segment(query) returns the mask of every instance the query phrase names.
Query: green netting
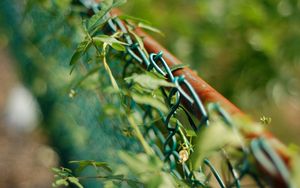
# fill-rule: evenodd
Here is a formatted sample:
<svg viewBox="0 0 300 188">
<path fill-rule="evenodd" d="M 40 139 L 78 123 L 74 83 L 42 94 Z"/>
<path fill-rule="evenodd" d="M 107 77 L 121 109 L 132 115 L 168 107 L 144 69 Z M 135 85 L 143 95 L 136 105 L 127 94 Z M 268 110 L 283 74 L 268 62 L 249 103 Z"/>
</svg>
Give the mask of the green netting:
<svg viewBox="0 0 300 188">
<path fill-rule="evenodd" d="M 78 30 L 72 21 L 72 15 L 66 16 L 62 12 L 56 11 L 51 13 L 47 8 L 43 8 L 39 3 L 34 2 L 25 17 L 23 14 L 25 7 L 20 7 L 10 1 L 1 1 L 0 11 L 1 25 L 1 31 L 10 37 L 10 50 L 16 59 L 16 66 L 21 80 L 33 93 L 37 98 L 40 105 L 43 116 L 42 129 L 48 136 L 51 143 L 60 156 L 60 161 L 63 166 L 70 167 L 69 161 L 74 160 L 84 160 L 91 159 L 116 163 L 120 161 L 116 156 L 118 150 L 125 150 L 140 151 L 141 149 L 135 139 L 124 136 L 122 129 L 117 128 L 122 123 L 122 119 L 118 118 L 106 117 L 105 109 L 98 99 L 99 99 L 94 90 L 82 88 L 76 91 L 80 93 L 73 99 L 69 97 L 69 88 L 81 77 L 79 74 L 70 76 L 70 69 L 68 63 L 73 52 L 77 41 L 80 37 L 77 32 Z M 108 85 L 110 81 L 103 76 L 102 83 Z M 87 182 L 88 186 L 95 187 L 94 183 L 100 184 L 94 180 L 92 184 Z M 112 102 L 109 104 L 113 106 L 114 100 L 107 96 L 108 100 Z M 80 23 L 80 17 L 75 17 L 79 20 L 74 21 Z M 87 84 L 84 88 L 91 88 Z M 99 74 L 104 73 L 103 69 Z M 107 110 L 110 105 L 106 105 Z"/>
</svg>

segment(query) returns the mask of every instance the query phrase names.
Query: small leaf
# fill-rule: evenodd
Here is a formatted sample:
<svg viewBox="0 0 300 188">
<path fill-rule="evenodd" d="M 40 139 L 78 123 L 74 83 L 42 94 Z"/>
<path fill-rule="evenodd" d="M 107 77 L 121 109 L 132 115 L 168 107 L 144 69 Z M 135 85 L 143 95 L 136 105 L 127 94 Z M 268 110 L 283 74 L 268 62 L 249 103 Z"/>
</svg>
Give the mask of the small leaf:
<svg viewBox="0 0 300 188">
<path fill-rule="evenodd" d="M 79 188 L 83 188 L 83 187 L 80 183 L 78 179 L 79 178 L 73 177 L 68 177 L 67 180 L 75 185 Z"/>
<path fill-rule="evenodd" d="M 229 145 L 232 147 L 239 146 L 242 142 L 241 137 L 235 132 L 223 123 L 221 122 L 215 122 L 214 124 L 210 124 L 210 126 L 206 128 L 198 135 L 197 140 L 195 146 L 195 151 L 193 154 L 194 159 L 192 160 L 194 164 L 193 163 L 194 167 L 198 168 L 202 162 L 204 158 L 208 157 L 213 153 L 219 150 L 223 147 Z"/>
<path fill-rule="evenodd" d="M 66 172 L 71 174 L 72 172 L 70 169 L 62 167 L 62 171 Z"/>
<path fill-rule="evenodd" d="M 136 74 L 132 76 L 124 79 L 127 81 L 133 81 L 138 84 L 145 88 L 154 90 L 159 88 L 160 86 L 167 87 L 175 87 L 175 84 L 174 84 L 162 79 L 156 78 L 155 77 L 150 75 L 151 74 L 139 74 L 141 75 Z"/>
<path fill-rule="evenodd" d="M 106 16 L 107 14 L 112 8 L 121 6 L 122 5 L 128 1 L 124 0 L 102 0 L 100 6 L 101 6 L 101 10 L 91 17 L 88 22 L 88 27 L 87 27 L 90 31 L 97 26 L 104 24 L 109 18 L 109 16 Z"/>
<path fill-rule="evenodd" d="M 58 173 L 62 170 L 57 168 L 56 168 L 52 168 L 52 170 L 54 173 Z"/>
<path fill-rule="evenodd" d="M 115 0 L 112 6 L 113 7 L 118 7 L 126 3 L 128 1 L 126 0 Z"/>
<path fill-rule="evenodd" d="M 139 24 L 138 22 L 138 27 L 145 29 L 150 31 L 155 32 L 161 35 L 164 35 L 160 30 L 154 27 L 144 23 L 140 22 Z"/>
<path fill-rule="evenodd" d="M 79 165 L 79 167 L 77 169 L 78 172 L 80 172 L 84 170 L 86 168 L 90 166 L 101 168 L 103 168 L 110 172 L 112 172 L 111 168 L 109 168 L 107 163 L 105 162 L 99 162 L 92 160 L 83 160 L 79 161 L 70 161 L 70 163 L 80 164 Z"/>
<path fill-rule="evenodd" d="M 206 175 L 202 172 L 197 171 L 193 171 L 193 173 L 196 179 L 202 183 L 205 183 L 206 179 Z"/>
<path fill-rule="evenodd" d="M 90 31 L 98 25 L 100 25 L 104 23 L 108 20 L 108 16 L 107 18 L 106 15 L 111 9 L 113 5 L 113 0 L 106 0 L 101 2 L 101 10 L 91 17 L 88 22 L 87 27 Z"/>
<path fill-rule="evenodd" d="M 142 50 L 149 56 L 147 51 L 144 46 L 144 43 L 141 37 L 137 35 L 134 31 L 131 30 L 133 29 L 129 29 L 130 34 L 132 34 L 133 35 L 135 39 L 138 43 Z"/>
<path fill-rule="evenodd" d="M 126 45 L 126 43 L 122 42 L 111 36 L 105 35 L 99 35 L 95 37 L 93 37 L 93 42 L 94 40 L 95 44 L 100 46 L 101 45 L 104 43 L 108 44 L 109 45 L 113 48 L 118 51 L 125 51 L 126 49 L 124 45 Z"/>
<path fill-rule="evenodd" d="M 187 67 L 187 65 L 183 64 L 176 64 L 178 65 L 174 65 L 170 68 L 171 70 L 171 72 L 181 69 Z"/>
<path fill-rule="evenodd" d="M 161 169 L 163 165 L 161 161 L 155 156 L 151 156 L 144 153 L 135 154 L 127 153 L 126 153 L 122 151 L 119 154 L 120 157 L 123 162 L 127 165 L 129 169 L 131 169 L 133 173 L 141 174 L 144 172 L 154 172 Z"/>
<path fill-rule="evenodd" d="M 52 170 L 55 174 L 58 178 L 59 177 L 63 178 L 68 176 L 73 172 L 69 169 L 65 168 L 61 167 L 62 168 L 52 168 Z"/>
<path fill-rule="evenodd" d="M 126 43 L 122 42 L 111 36 L 105 35 L 98 35 L 95 37 L 93 37 L 93 42 L 94 40 L 95 44 L 100 45 L 103 43 L 107 43 L 109 45 L 113 45 L 111 44 L 116 43 L 126 45 Z"/>
<path fill-rule="evenodd" d="M 113 48 L 118 51 L 126 51 L 126 49 L 124 45 L 118 43 L 114 43 L 110 46 Z"/>
<path fill-rule="evenodd" d="M 80 43 L 79 44 L 76 49 L 70 61 L 69 65 L 75 65 L 81 56 L 89 49 L 91 42 L 87 37 L 85 40 Z"/>
<path fill-rule="evenodd" d="M 151 96 L 141 95 L 133 93 L 131 95 L 135 102 L 139 103 L 140 104 L 144 104 L 149 105 L 157 109 L 163 111 L 161 112 L 167 113 L 168 111 L 168 109 L 165 104 L 157 99 L 156 99 Z"/>
<path fill-rule="evenodd" d="M 162 162 L 157 156 L 153 155 L 147 155 L 143 153 L 137 154 L 129 154 L 124 152 L 120 152 L 120 156 L 121 160 L 125 163 L 127 168 L 137 176 L 143 188 L 144 187 L 177 187 L 176 183 L 172 177 L 172 175 L 163 171 L 162 172 L 163 164 Z"/>
<path fill-rule="evenodd" d="M 151 23 L 147 20 L 135 17 L 128 15 L 123 14 L 119 16 L 120 19 L 125 20 L 129 20 L 140 23 L 144 23 L 150 25 Z"/>
<path fill-rule="evenodd" d="M 70 185 L 69 184 L 66 179 L 60 179 L 56 180 L 53 184 L 53 187 L 59 187 L 63 185 L 66 186 Z"/>
<path fill-rule="evenodd" d="M 197 136 L 196 132 L 194 130 L 190 129 L 191 130 L 185 130 L 187 136 L 189 137 L 193 137 Z"/>
</svg>

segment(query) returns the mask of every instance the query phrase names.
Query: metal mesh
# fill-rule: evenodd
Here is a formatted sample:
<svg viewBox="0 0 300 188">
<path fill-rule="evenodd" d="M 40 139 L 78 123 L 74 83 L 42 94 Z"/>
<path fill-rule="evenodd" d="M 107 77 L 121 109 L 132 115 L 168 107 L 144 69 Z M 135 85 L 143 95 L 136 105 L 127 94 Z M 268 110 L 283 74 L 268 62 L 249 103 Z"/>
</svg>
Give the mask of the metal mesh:
<svg viewBox="0 0 300 188">
<path fill-rule="evenodd" d="M 157 73 L 166 78 L 176 86 L 172 88 L 167 87 L 165 88 L 161 87 L 160 89 L 164 96 L 165 102 L 169 108 L 169 112 L 166 114 L 148 105 L 143 106 L 143 109 L 132 104 L 131 108 L 137 108 L 138 112 L 143 113 L 144 136 L 152 148 L 160 159 L 169 165 L 168 171 L 180 180 L 184 180 L 188 185 L 204 187 L 210 186 L 209 180 L 211 174 L 215 177 L 216 183 L 219 187 L 244 187 L 243 180 L 247 183 L 252 182 L 246 187 L 267 187 L 268 182 L 262 180 L 256 168 L 252 168 L 254 164 L 253 159 L 263 166 L 267 163 L 274 167 L 276 172 L 284 181 L 288 186 L 289 176 L 289 172 L 272 147 L 266 141 L 263 137 L 257 138 L 251 141 L 250 147 L 242 147 L 238 148 L 240 156 L 238 160 L 233 162 L 224 150 L 220 151 L 221 158 L 226 167 L 226 172 L 229 177 L 225 178 L 217 169 L 214 164 L 215 162 L 208 159 L 204 159 L 202 168 L 191 170 L 190 166 L 186 162 L 194 151 L 191 143 L 182 127 L 182 124 L 178 117 L 178 114 L 186 116 L 185 124 L 188 124 L 195 132 L 199 133 L 210 124 L 208 113 L 199 97 L 190 83 L 182 76 L 174 76 L 172 68 L 168 66 L 163 56 L 163 52 L 147 54 L 136 40 L 131 36 L 123 22 L 117 17 L 113 17 L 108 20 L 107 25 L 112 33 L 121 31 L 123 39 L 128 45 L 126 48 L 126 55 L 130 57 L 124 67 L 123 76 L 126 77 L 126 70 L 129 65 L 138 63 L 148 71 Z M 226 113 L 218 105 L 214 104 L 212 108 L 215 113 L 219 115 L 224 124 L 229 127 L 233 127 L 234 125 Z M 199 116 L 200 121 L 195 120 L 185 107 L 180 104 L 184 101 L 201 113 Z M 154 120 L 154 113 L 160 115 L 160 120 L 163 126 L 157 126 L 158 122 Z M 197 173 L 207 174 L 205 178 L 197 176 Z M 205 172 L 204 166 L 209 169 L 210 173 Z M 93 11 L 98 11 L 97 7 L 93 6 Z M 127 87 L 131 87 L 130 83 Z"/>
</svg>

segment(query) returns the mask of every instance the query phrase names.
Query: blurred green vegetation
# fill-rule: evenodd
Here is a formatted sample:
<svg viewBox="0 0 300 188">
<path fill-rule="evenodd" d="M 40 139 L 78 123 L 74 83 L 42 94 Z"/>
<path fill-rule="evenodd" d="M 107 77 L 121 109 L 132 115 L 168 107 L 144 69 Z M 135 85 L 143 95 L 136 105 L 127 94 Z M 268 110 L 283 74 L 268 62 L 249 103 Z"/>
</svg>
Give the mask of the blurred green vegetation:
<svg viewBox="0 0 300 188">
<path fill-rule="evenodd" d="M 101 161 L 118 162 L 117 153 L 120 150 L 135 151 L 140 151 L 140 147 L 133 137 L 129 138 L 125 136 L 120 128 L 122 121 L 119 117 L 111 118 L 106 116 L 106 111 L 109 110 L 109 105 L 114 106 L 115 98 L 111 96 L 103 96 L 96 93 L 94 87 L 99 87 L 99 83 L 106 83 L 102 88 L 106 87 L 110 83 L 108 77 L 104 76 L 99 78 L 91 77 L 88 82 L 77 89 L 75 93 L 70 93 L 70 89 L 87 71 L 81 66 L 79 71 L 75 71 L 70 75 L 71 68 L 69 65 L 70 59 L 75 49 L 77 44 L 81 39 L 81 19 L 80 14 L 74 14 L 70 12 L 69 2 L 63 5 L 62 1 L 28 1 L 28 5 L 24 2 L 4 0 L 0 2 L 0 23 L 1 39 L 0 44 L 6 44 L 10 51 L 16 62 L 15 66 L 19 77 L 22 82 L 33 94 L 37 99 L 43 115 L 43 120 L 40 127 L 49 139 L 50 143 L 60 157 L 60 165 L 67 167 L 73 166 L 68 161 L 75 160 L 94 160 Z M 86 186 L 91 187 L 99 186 L 100 182 L 96 180 L 92 180 L 85 183 Z M 98 74 L 106 75 L 105 70 L 100 70 Z M 99 98 L 102 98 L 107 104 L 100 103 Z M 91 173 L 87 171 L 83 174 Z"/>
<path fill-rule="evenodd" d="M 125 5 L 124 12 L 130 15 L 143 18 L 150 21 L 164 33 L 164 37 L 154 36 L 183 62 L 190 65 L 205 80 L 231 101 L 244 111 L 252 115 L 257 120 L 264 115 L 272 118 L 270 129 L 284 141 L 300 143 L 298 136 L 300 129 L 300 119 L 298 115 L 300 111 L 300 0 L 265 0 L 239 1 L 229 0 L 225 1 L 211 0 L 167 0 L 163 1 L 145 0 L 130 1 Z"/>
</svg>

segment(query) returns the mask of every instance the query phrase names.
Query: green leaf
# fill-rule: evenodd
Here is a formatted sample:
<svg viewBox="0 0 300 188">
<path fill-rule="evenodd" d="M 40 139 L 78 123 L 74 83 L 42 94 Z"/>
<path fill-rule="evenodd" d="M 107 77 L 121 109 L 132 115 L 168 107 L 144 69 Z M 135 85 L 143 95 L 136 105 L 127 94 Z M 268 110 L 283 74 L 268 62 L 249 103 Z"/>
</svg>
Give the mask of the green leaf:
<svg viewBox="0 0 300 188">
<path fill-rule="evenodd" d="M 101 6 L 101 10 L 99 11 L 90 18 L 87 25 L 88 30 L 90 31 L 94 30 L 94 28 L 105 23 L 106 23 L 109 18 L 109 16 L 106 16 L 107 14 L 112 8 L 121 6 L 122 5 L 128 1 L 126 0 L 102 0 L 100 6 Z"/>
<path fill-rule="evenodd" d="M 174 65 L 170 68 L 171 70 L 171 72 L 184 68 L 189 66 L 185 65 L 186 64 L 176 64 L 178 65 Z"/>
<path fill-rule="evenodd" d="M 135 39 L 138 43 L 141 48 L 146 55 L 147 53 L 147 56 L 149 56 L 147 51 L 144 46 L 144 43 L 141 37 L 136 34 L 132 29 L 127 30 L 129 31 L 129 33 L 133 35 Z"/>
<path fill-rule="evenodd" d="M 208 157 L 215 152 L 226 146 L 232 146 L 230 147 L 240 146 L 242 142 L 240 135 L 239 135 L 230 128 L 227 126 L 222 122 L 215 122 L 211 124 L 210 125 L 210 126 L 206 128 L 198 135 L 197 140 L 195 146 L 195 151 L 193 154 L 193 159 L 192 159 L 194 167 L 197 168 L 199 167 L 203 160 L 203 159 Z"/>
<path fill-rule="evenodd" d="M 88 38 L 84 38 L 86 39 L 80 43 L 79 44 L 76 49 L 70 61 L 69 65 L 75 65 L 79 59 L 89 48 L 91 44 L 91 42 Z"/>
<path fill-rule="evenodd" d="M 52 170 L 55 174 L 58 178 L 59 177 L 64 178 L 69 176 L 72 172 L 70 169 L 65 168 L 61 167 L 62 168 L 52 168 Z"/>
<path fill-rule="evenodd" d="M 127 44 L 123 42 L 118 40 L 115 38 L 111 36 L 105 35 L 98 35 L 95 37 L 93 37 L 93 41 L 94 41 L 96 45 L 102 45 L 102 43 L 108 43 L 106 44 L 111 45 L 115 43 L 120 44 L 127 45 Z"/>
<path fill-rule="evenodd" d="M 151 31 L 157 33 L 161 35 L 164 35 L 160 30 L 154 27 L 149 25 L 142 22 L 140 22 L 139 24 L 138 22 L 138 27 Z"/>
<path fill-rule="evenodd" d="M 73 177 L 68 177 L 67 180 L 75 185 L 79 188 L 83 188 L 83 187 L 80 183 L 78 179 L 79 178 Z"/>
<path fill-rule="evenodd" d="M 137 154 L 129 154 L 124 152 L 120 152 L 120 157 L 122 160 L 126 165 L 126 167 L 130 169 L 130 172 L 132 172 L 137 176 L 139 181 L 143 184 L 143 187 L 155 188 L 158 187 L 175 187 L 176 183 L 173 178 L 171 174 L 167 173 L 162 170 L 163 166 L 162 162 L 157 156 L 153 155 L 147 155 L 143 153 Z"/>
<path fill-rule="evenodd" d="M 140 104 L 144 104 L 149 105 L 157 109 L 163 111 L 161 112 L 167 113 L 168 111 L 168 109 L 164 103 L 159 100 L 154 98 L 151 96 L 144 95 L 140 95 L 135 93 L 132 93 L 131 95 L 135 102 L 139 103 Z"/>
<path fill-rule="evenodd" d="M 118 51 L 126 51 L 126 49 L 124 45 L 118 43 L 114 43 L 110 46 L 113 48 Z"/>
<path fill-rule="evenodd" d="M 143 74 L 137 75 L 139 74 L 134 74 L 133 76 L 125 78 L 126 81 L 133 81 L 141 86 L 145 88 L 154 90 L 157 89 L 162 86 L 165 87 L 175 87 L 175 84 L 169 82 L 165 80 L 158 78 L 155 77 L 149 74 Z"/>
<path fill-rule="evenodd" d="M 70 163 L 74 163 L 79 165 L 79 167 L 77 169 L 78 172 L 80 172 L 84 170 L 86 168 L 90 166 L 92 166 L 96 168 L 103 168 L 110 172 L 112 172 L 111 168 L 110 168 L 106 162 L 99 162 L 92 160 L 83 160 L 79 161 L 70 161 Z"/>
<path fill-rule="evenodd" d="M 126 43 L 122 42 L 111 36 L 105 35 L 99 35 L 95 37 L 93 37 L 93 40 L 95 44 L 100 46 L 101 45 L 104 43 L 108 44 L 109 45 L 113 48 L 118 51 L 125 51 L 126 49 L 124 45 L 128 45 Z"/>
<path fill-rule="evenodd" d="M 95 14 L 88 20 L 87 27 L 89 31 L 93 30 L 96 26 L 103 24 L 108 20 L 108 17 L 106 15 L 111 9 L 113 6 L 113 0 L 106 0 L 101 2 L 101 10 L 99 11 Z"/>
<path fill-rule="evenodd" d="M 188 130 L 186 129 L 185 131 L 187 136 L 189 137 L 193 137 L 197 136 L 196 132 L 194 130 L 190 129 Z"/>
<path fill-rule="evenodd" d="M 140 174 L 144 172 L 151 172 L 160 171 L 163 165 L 161 161 L 155 156 L 151 156 L 144 153 L 135 154 L 127 153 L 126 153 L 122 151 L 119 154 L 119 155 L 121 159 L 128 167 L 130 169 L 135 173 Z"/>
<path fill-rule="evenodd" d="M 147 20 L 131 16 L 132 15 L 130 15 L 123 14 L 119 16 L 120 19 L 125 20 L 129 20 L 139 23 L 144 23 L 149 25 L 152 23 Z"/>
<path fill-rule="evenodd" d="M 52 171 L 55 173 L 59 173 L 61 170 L 62 169 L 56 168 L 52 168 Z"/>
<path fill-rule="evenodd" d="M 66 172 L 71 174 L 72 172 L 73 171 L 67 168 L 62 167 L 62 171 Z"/>
<path fill-rule="evenodd" d="M 202 172 L 197 171 L 193 171 L 193 173 L 197 180 L 204 184 L 206 180 L 206 175 Z"/>
<path fill-rule="evenodd" d="M 69 184 L 66 179 L 60 179 L 56 180 L 53 184 L 52 183 L 53 187 L 58 187 L 63 185 L 64 186 L 68 186 Z"/>
<path fill-rule="evenodd" d="M 118 7 L 126 3 L 128 1 L 126 0 L 115 0 L 112 6 L 113 7 Z"/>
</svg>

